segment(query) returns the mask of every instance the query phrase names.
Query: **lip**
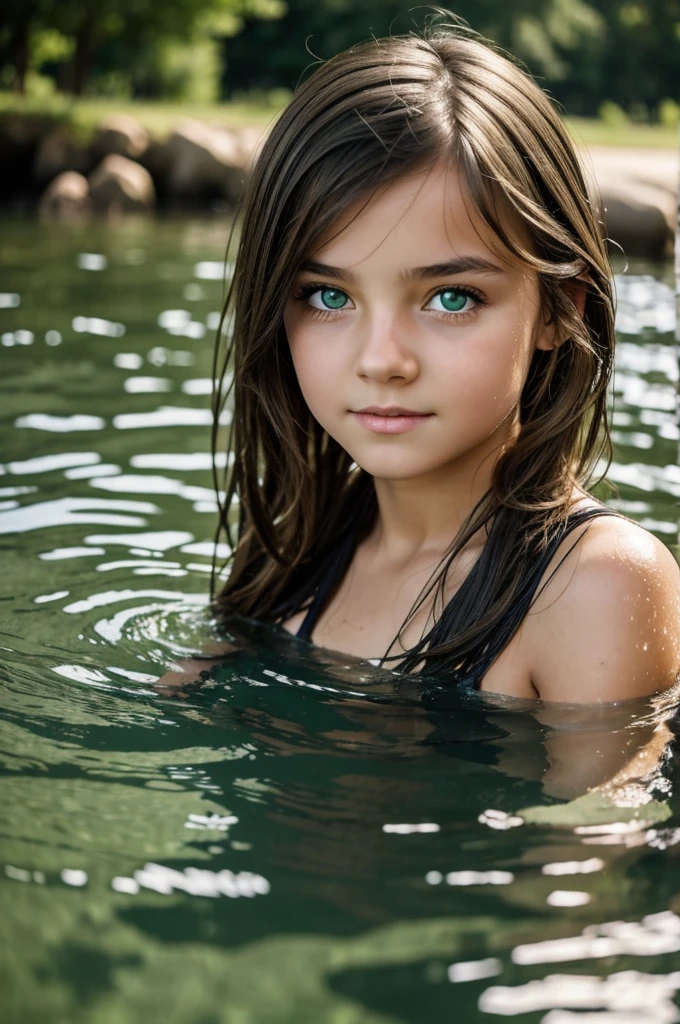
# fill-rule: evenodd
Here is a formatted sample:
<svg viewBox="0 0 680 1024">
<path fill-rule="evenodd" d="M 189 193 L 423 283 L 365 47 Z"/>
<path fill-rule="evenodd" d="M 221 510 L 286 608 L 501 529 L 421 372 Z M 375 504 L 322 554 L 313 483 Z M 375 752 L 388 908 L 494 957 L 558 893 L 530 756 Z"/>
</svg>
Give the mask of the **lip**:
<svg viewBox="0 0 680 1024">
<path fill-rule="evenodd" d="M 395 406 L 380 407 L 378 406 L 369 406 L 353 412 L 357 414 L 370 414 L 382 416 L 425 416 L 431 414 L 421 413 L 416 410 L 408 409 L 403 407 Z"/>
<path fill-rule="evenodd" d="M 384 434 L 400 434 L 412 430 L 430 417 L 432 413 L 420 413 L 416 411 L 394 406 L 384 407 L 370 406 L 351 413 L 361 425 L 372 432 Z"/>
</svg>

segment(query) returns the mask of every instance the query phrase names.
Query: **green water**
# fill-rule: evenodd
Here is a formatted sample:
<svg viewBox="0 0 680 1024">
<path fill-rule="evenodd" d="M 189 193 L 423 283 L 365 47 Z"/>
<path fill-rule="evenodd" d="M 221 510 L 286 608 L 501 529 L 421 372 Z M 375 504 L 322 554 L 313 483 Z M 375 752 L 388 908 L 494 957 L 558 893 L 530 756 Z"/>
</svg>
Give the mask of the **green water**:
<svg viewBox="0 0 680 1024">
<path fill-rule="evenodd" d="M 226 228 L 220 221 L 134 221 L 66 228 L 7 220 L 0 231 L 0 669 L 1 677 L 0 1003 L 6 1024 L 127 1024 L 160 1020 L 174 1024 L 380 1024 L 514 1020 L 552 1024 L 596 1020 L 624 1023 L 680 1020 L 680 806 L 672 757 L 647 783 L 579 798 L 580 780 L 597 781 L 598 765 L 649 740 L 652 728 L 643 706 L 542 718 L 514 702 L 433 692 L 425 702 L 393 691 L 390 679 L 250 623 L 234 631 L 235 649 L 202 688 L 164 696 L 154 685 L 176 658 L 198 651 L 212 631 L 204 615 L 215 510 L 208 469 L 209 372 Z M 677 382 L 670 267 L 633 266 L 619 282 L 621 332 L 616 381 L 616 505 L 675 546 L 680 478 L 674 408 Z M 555 750 L 566 741 L 574 768 L 561 769 Z"/>
</svg>

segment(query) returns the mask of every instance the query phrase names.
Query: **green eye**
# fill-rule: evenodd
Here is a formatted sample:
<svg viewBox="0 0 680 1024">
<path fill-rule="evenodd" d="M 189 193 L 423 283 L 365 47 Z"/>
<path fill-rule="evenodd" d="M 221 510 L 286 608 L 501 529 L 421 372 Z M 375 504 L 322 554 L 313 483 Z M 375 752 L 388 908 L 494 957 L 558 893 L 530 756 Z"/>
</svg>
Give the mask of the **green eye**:
<svg viewBox="0 0 680 1024">
<path fill-rule="evenodd" d="M 304 285 L 296 297 L 308 307 L 320 312 L 340 311 L 347 309 L 354 308 L 352 301 L 346 292 L 332 286 L 325 286 L 317 284 Z"/>
<path fill-rule="evenodd" d="M 439 292 L 433 297 L 433 301 L 438 299 L 445 311 L 454 313 L 463 311 L 470 297 L 467 293 L 462 292 L 456 289 L 447 289 Z"/>
<path fill-rule="evenodd" d="M 344 292 L 337 289 L 329 288 L 324 288 L 319 290 L 316 294 L 321 301 L 321 308 L 325 308 L 335 310 L 344 308 L 348 301 L 348 296 Z"/>
</svg>

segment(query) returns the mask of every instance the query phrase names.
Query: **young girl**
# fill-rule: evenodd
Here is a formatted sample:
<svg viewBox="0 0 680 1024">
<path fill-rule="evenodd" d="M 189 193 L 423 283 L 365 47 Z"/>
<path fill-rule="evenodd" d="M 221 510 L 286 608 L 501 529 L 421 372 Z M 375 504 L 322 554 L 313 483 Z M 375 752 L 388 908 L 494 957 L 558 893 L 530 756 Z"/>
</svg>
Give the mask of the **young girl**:
<svg viewBox="0 0 680 1024">
<path fill-rule="evenodd" d="M 248 183 L 234 274 L 224 311 L 234 319 L 230 342 L 216 352 L 221 380 L 233 364 L 233 422 L 221 524 L 233 549 L 230 572 L 214 603 L 218 616 L 241 615 L 274 623 L 306 642 L 452 685 L 547 701 L 606 702 L 646 695 L 672 686 L 680 672 L 680 572 L 670 552 L 648 532 L 602 505 L 587 493 L 596 465 L 609 450 L 606 408 L 614 345 L 612 282 L 605 244 L 572 142 L 546 95 L 512 61 L 469 33 L 441 25 L 425 34 L 364 42 L 324 64 L 302 85 L 267 137 Z M 230 522 L 230 506 L 238 498 L 237 524 Z M 223 390 L 216 404 L 216 422 L 227 398 Z"/>
</svg>

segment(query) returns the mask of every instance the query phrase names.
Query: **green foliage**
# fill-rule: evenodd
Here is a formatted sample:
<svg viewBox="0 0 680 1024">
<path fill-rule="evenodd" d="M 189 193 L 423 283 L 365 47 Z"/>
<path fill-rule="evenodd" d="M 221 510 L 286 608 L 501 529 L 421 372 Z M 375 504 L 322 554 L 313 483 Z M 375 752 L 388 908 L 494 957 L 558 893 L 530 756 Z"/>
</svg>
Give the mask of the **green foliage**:
<svg viewBox="0 0 680 1024">
<path fill-rule="evenodd" d="M 234 99 L 243 102 L 251 103 L 258 106 L 262 111 L 266 111 L 270 113 L 278 113 L 289 103 L 293 96 L 292 90 L 280 87 L 268 90 L 249 90 L 241 95 L 235 94 Z"/>
<path fill-rule="evenodd" d="M 680 93 L 680 0 L 456 0 L 448 6 L 475 29 L 499 43 L 524 62 L 566 110 L 575 115 L 594 117 L 603 100 L 611 100 L 630 116 L 640 117 L 643 104 L 647 111 L 657 110 L 662 99 Z M 422 24 L 428 10 L 405 0 L 318 0 L 288 0 L 288 13 L 274 23 L 248 20 L 237 40 L 225 42 L 225 94 L 230 95 L 252 88 L 267 89 L 282 85 L 291 88 L 313 63 L 314 55 L 324 59 L 354 42 L 375 35 L 405 32 Z"/>
<path fill-rule="evenodd" d="M 121 101 L 129 100 L 133 94 L 133 85 L 130 73 L 122 69 L 109 69 L 98 74 L 95 78 L 91 80 L 86 90 L 87 95 Z"/>
<path fill-rule="evenodd" d="M 244 0 L 240 3 L 229 0 L 227 3 L 207 7 L 199 13 L 196 19 L 195 26 L 196 31 L 201 35 L 216 37 L 227 37 L 236 35 L 243 27 L 244 18 L 270 20 L 280 18 L 286 11 L 286 5 L 284 0 Z"/>
<path fill-rule="evenodd" d="M 33 100 L 42 102 L 48 100 L 55 94 L 56 90 L 53 79 L 45 75 L 29 70 L 26 77 L 26 95 Z"/>
<path fill-rule="evenodd" d="M 629 119 L 626 113 L 619 105 L 610 100 L 606 100 L 600 104 L 598 111 L 598 116 L 602 123 L 611 127 L 619 127 L 628 123 Z"/>
<path fill-rule="evenodd" d="M 513 28 L 510 49 L 525 60 L 530 66 L 550 80 L 563 80 L 569 73 L 570 63 L 565 55 L 579 47 L 584 41 L 594 38 L 603 28 L 601 16 L 582 0 L 552 0 L 538 16 L 526 15 L 519 17 Z"/>
<path fill-rule="evenodd" d="M 47 93 L 48 85 L 32 76 L 35 72 L 53 79 L 60 90 L 106 97 L 165 97 L 175 101 L 203 103 L 253 92 L 261 97 L 277 89 L 292 90 L 318 59 L 326 59 L 359 40 L 421 27 L 434 9 L 406 0 L 237 0 L 4 0 L 0 31 L 0 87 Z M 642 124 L 658 114 L 663 124 L 674 124 L 673 108 L 663 103 L 677 103 L 680 92 L 680 0 L 452 0 L 450 10 L 522 60 L 563 107 L 575 116 L 599 116 L 602 124 L 622 125 L 627 118 Z"/>
<path fill-rule="evenodd" d="M 406 32 L 419 27 L 432 15 L 432 8 L 414 5 L 412 0 L 375 0 L 369 5 L 360 0 L 287 0 L 287 13 L 274 23 L 248 20 L 238 40 L 225 45 L 226 67 L 225 83 L 228 93 L 246 88 L 270 88 L 280 84 L 292 88 L 315 56 L 324 59 L 362 39 L 375 35 Z M 490 37 L 511 52 L 545 80 L 558 81 L 568 77 L 579 54 L 595 46 L 603 30 L 603 19 L 589 0 L 458 0 L 449 8 L 479 32 Z"/>
<path fill-rule="evenodd" d="M 38 29 L 33 35 L 31 42 L 31 66 L 38 68 L 46 62 L 61 62 L 71 58 L 74 48 L 74 40 L 52 28 Z"/>
<path fill-rule="evenodd" d="M 580 107 L 578 112 L 591 113 L 603 98 L 611 99 L 636 120 L 643 114 L 642 105 L 649 111 L 657 110 L 661 101 L 668 96 L 677 99 L 680 89 L 680 0 L 589 0 L 590 5 L 602 15 L 604 29 L 592 53 L 579 55 L 570 77 L 571 108 Z"/>
<path fill-rule="evenodd" d="M 624 3 L 619 10 L 619 22 L 628 29 L 635 29 L 648 23 L 649 17 L 649 12 L 646 5 L 641 3 Z"/>
<path fill-rule="evenodd" d="M 666 98 L 659 103 L 658 114 L 658 120 L 661 125 L 670 128 L 677 128 L 680 124 L 680 104 L 671 98 Z"/>
<path fill-rule="evenodd" d="M 112 0 L 7 0 L 7 7 L 0 25 L 0 65 L 9 65 L 13 70 L 10 76 L 0 76 L 0 80 L 26 93 L 28 68 L 40 68 L 46 64 L 62 64 L 57 73 L 58 84 L 80 94 L 128 96 L 134 87 L 134 69 L 148 64 L 149 72 L 136 77 L 151 80 L 170 97 L 202 102 L 217 99 L 221 68 L 214 38 L 235 35 L 242 26 L 244 18 L 277 18 L 285 9 L 281 0 Z"/>
<path fill-rule="evenodd" d="M 634 101 L 630 106 L 628 113 L 631 121 L 635 123 L 648 123 L 650 119 L 649 110 L 646 104 L 640 101 Z"/>
<path fill-rule="evenodd" d="M 178 102 L 211 103 L 218 101 L 221 66 L 218 45 L 214 39 L 205 38 L 188 43 L 172 39 L 161 39 L 152 52 L 152 60 L 148 67 L 147 87 L 149 95 L 154 95 Z"/>
</svg>

